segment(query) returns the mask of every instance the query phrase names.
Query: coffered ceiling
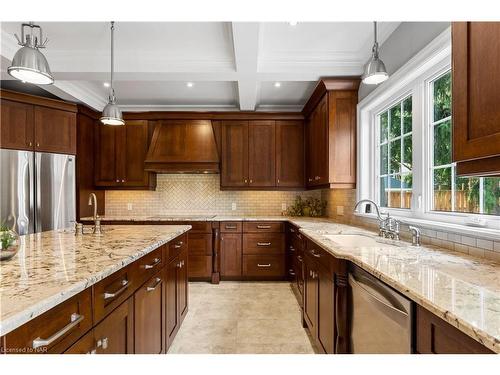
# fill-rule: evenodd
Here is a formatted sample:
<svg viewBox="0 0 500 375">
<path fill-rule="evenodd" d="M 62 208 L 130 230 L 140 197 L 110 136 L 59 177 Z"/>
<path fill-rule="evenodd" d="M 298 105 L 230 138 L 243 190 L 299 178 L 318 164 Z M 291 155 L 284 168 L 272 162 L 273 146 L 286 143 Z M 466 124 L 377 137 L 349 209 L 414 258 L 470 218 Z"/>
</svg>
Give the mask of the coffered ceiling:
<svg viewBox="0 0 500 375">
<path fill-rule="evenodd" d="M 364 64 L 369 57 L 373 40 L 373 27 L 371 22 L 299 23 L 293 26 L 285 22 L 259 23 L 199 22 L 195 23 L 165 22 L 116 22 L 115 27 L 115 91 L 120 105 L 124 111 L 163 110 L 279 110 L 300 111 L 320 77 L 361 75 Z M 100 111 L 105 106 L 108 90 L 103 84 L 109 81 L 110 57 L 109 22 L 42 22 L 41 26 L 50 41 L 44 51 L 56 81 L 53 86 L 43 86 L 48 91 L 64 99 L 80 101 Z M 1 26 L 1 80 L 12 79 L 5 71 L 18 48 L 14 33 L 20 33 L 20 23 L 4 22 Z M 379 23 L 379 43 L 383 43 L 400 23 L 394 22 Z"/>
</svg>

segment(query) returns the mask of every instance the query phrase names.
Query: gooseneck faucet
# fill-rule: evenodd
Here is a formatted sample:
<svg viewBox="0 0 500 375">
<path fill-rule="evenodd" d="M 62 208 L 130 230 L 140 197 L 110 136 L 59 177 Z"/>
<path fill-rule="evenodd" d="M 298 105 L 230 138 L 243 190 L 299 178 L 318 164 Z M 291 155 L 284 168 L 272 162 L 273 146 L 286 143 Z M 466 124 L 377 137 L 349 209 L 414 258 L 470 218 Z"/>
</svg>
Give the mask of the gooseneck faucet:
<svg viewBox="0 0 500 375">
<path fill-rule="evenodd" d="M 96 193 L 90 193 L 88 201 L 88 205 L 93 207 L 94 211 L 93 218 L 94 222 L 93 233 L 96 234 L 102 234 L 100 220 L 97 213 L 98 208 L 97 207 L 97 198 L 95 194 Z"/>
<path fill-rule="evenodd" d="M 386 213 L 386 218 L 382 217 L 380 213 L 380 209 L 376 202 L 369 199 L 362 199 L 355 204 L 354 211 L 355 211 L 361 203 L 368 203 L 374 206 L 376 211 L 379 222 L 379 236 L 383 237 L 388 238 L 399 240 L 400 236 L 399 229 L 400 231 L 400 222 L 394 218 L 390 217 L 389 213 Z"/>
</svg>

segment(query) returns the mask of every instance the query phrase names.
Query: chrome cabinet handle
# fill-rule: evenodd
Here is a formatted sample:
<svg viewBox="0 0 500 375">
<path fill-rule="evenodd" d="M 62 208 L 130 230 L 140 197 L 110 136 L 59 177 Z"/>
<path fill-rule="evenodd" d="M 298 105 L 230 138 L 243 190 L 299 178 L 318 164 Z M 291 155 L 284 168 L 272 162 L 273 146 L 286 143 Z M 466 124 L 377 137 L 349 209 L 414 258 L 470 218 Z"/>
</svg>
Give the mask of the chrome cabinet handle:
<svg viewBox="0 0 500 375">
<path fill-rule="evenodd" d="M 290 268 L 289 273 L 291 276 L 295 276 L 295 272 L 291 269 Z"/>
<path fill-rule="evenodd" d="M 319 176 L 315 176 L 315 178 L 314 178 L 316 181 L 321 179 L 321 177 Z"/>
<path fill-rule="evenodd" d="M 112 293 L 106 292 L 104 293 L 104 297 L 105 301 L 107 299 L 115 298 L 126 290 L 129 284 L 129 281 L 125 279 L 121 283 L 122 287 L 116 291 Z"/>
<path fill-rule="evenodd" d="M 304 261 L 303 260 L 302 256 L 298 255 L 297 258 L 298 261 L 300 262 Z"/>
<path fill-rule="evenodd" d="M 248 181 L 249 180 L 245 179 L 244 181 L 245 185 Z"/>
<path fill-rule="evenodd" d="M 184 242 L 180 241 L 174 245 L 174 249 L 175 248 L 177 249 L 182 247 L 183 243 Z"/>
<path fill-rule="evenodd" d="M 108 348 L 108 345 L 109 341 L 107 337 L 98 340 L 96 345 L 98 349 L 99 348 L 102 347 L 104 350 Z"/>
<path fill-rule="evenodd" d="M 152 264 L 148 264 L 144 265 L 144 268 L 147 269 L 151 269 L 155 267 L 159 264 L 161 263 L 161 259 L 159 258 L 154 258 L 153 262 Z"/>
<path fill-rule="evenodd" d="M 154 285 L 153 286 L 149 286 L 146 288 L 147 292 L 150 292 L 155 290 L 156 288 L 161 282 L 162 281 L 161 278 L 157 277 Z"/>
<path fill-rule="evenodd" d="M 38 148 L 40 146 L 39 142 L 37 142 L 36 145 Z"/>
<path fill-rule="evenodd" d="M 251 179 L 250 178 L 249 183 L 253 183 L 253 180 Z"/>
<path fill-rule="evenodd" d="M 60 330 L 48 338 L 47 339 L 43 339 L 39 337 L 33 340 L 32 344 L 32 348 L 35 349 L 40 347 L 47 346 L 51 344 L 66 334 L 73 329 L 78 326 L 78 324 L 84 320 L 84 316 L 73 312 L 70 319 L 70 323 L 65 326 Z"/>
<path fill-rule="evenodd" d="M 126 181 L 123 179 L 120 181 L 123 183 Z"/>
<path fill-rule="evenodd" d="M 257 229 L 269 229 L 272 227 L 269 225 L 257 225 Z"/>
<path fill-rule="evenodd" d="M 321 254 L 316 253 L 314 249 L 312 249 L 311 251 L 310 249 L 310 254 L 317 258 L 320 258 L 321 256 Z"/>
<path fill-rule="evenodd" d="M 225 225 L 225 229 L 237 229 L 237 226 L 235 225 Z"/>
<path fill-rule="evenodd" d="M 292 246 L 290 246 L 289 249 L 291 252 L 295 252 L 295 248 Z"/>
<path fill-rule="evenodd" d="M 271 244 L 271 242 L 259 242 L 258 241 L 257 246 L 270 246 Z"/>
<path fill-rule="evenodd" d="M 119 180 L 117 178 L 116 182 L 119 183 Z"/>
<path fill-rule="evenodd" d="M 295 233 L 295 230 L 292 228 L 290 228 L 290 231 L 291 233 Z"/>
<path fill-rule="evenodd" d="M 312 182 L 312 178 L 308 178 L 308 181 L 311 182 Z"/>
<path fill-rule="evenodd" d="M 30 141 L 28 145 L 29 145 L 30 148 L 32 146 L 32 142 Z"/>
<path fill-rule="evenodd" d="M 271 264 L 257 264 L 258 267 L 265 268 L 271 267 Z"/>
</svg>

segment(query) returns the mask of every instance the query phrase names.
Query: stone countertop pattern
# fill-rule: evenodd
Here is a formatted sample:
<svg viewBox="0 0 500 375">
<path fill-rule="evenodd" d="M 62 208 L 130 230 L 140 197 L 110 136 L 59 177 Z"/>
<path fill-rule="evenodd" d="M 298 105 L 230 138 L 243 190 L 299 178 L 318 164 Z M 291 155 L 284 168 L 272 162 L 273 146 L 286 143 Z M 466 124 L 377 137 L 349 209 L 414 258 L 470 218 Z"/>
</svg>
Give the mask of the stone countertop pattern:
<svg viewBox="0 0 500 375">
<path fill-rule="evenodd" d="M 99 216 L 100 220 L 106 222 L 120 221 L 121 222 L 129 221 L 134 222 L 145 222 L 149 221 L 153 222 L 158 221 L 172 221 L 176 222 L 185 221 L 288 221 L 290 217 L 284 216 L 263 216 L 241 215 L 158 215 L 154 216 Z M 93 217 L 82 217 L 79 221 L 93 221 Z"/>
<path fill-rule="evenodd" d="M 500 354 L 500 264 L 479 258 L 430 246 L 413 247 L 407 242 L 382 239 L 372 232 L 355 227 L 319 220 L 293 218 L 289 221 L 298 226 L 303 234 L 336 257 L 348 260 L 364 269 L 419 304 L 495 352 Z M 377 247 L 345 247 L 324 236 L 331 234 L 347 234 L 356 233 L 367 235 L 381 244 Z"/>
<path fill-rule="evenodd" d="M 100 236 L 91 234 L 76 236 L 72 230 L 49 231 L 20 237 L 21 246 L 17 255 L 11 259 L 0 263 L 0 337 L 6 334 L 45 312 L 157 248 L 189 230 L 191 225 L 146 225 L 134 227 L 132 232 L 129 226 L 103 226 L 104 235 Z"/>
</svg>

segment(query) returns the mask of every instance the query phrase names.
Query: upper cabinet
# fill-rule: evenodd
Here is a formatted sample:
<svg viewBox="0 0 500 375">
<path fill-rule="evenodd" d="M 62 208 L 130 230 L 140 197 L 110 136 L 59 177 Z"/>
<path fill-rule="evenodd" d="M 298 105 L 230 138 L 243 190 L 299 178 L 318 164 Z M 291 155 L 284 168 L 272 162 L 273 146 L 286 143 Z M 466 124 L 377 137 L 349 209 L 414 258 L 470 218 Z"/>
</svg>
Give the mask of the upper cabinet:
<svg viewBox="0 0 500 375">
<path fill-rule="evenodd" d="M 68 154 L 76 154 L 76 106 L 65 102 L 28 95 L 2 90 L 1 109 L 0 147 L 11 149 Z"/>
<path fill-rule="evenodd" d="M 96 126 L 95 149 L 96 153 L 95 166 L 95 185 L 99 187 L 105 187 L 111 189 L 154 189 L 156 182 L 155 176 L 145 170 L 144 164 L 148 147 L 149 133 L 148 121 L 144 120 L 127 120 L 124 126 L 115 126 L 103 125 L 96 121 Z"/>
<path fill-rule="evenodd" d="M 500 107 L 498 103 L 500 96 L 500 71 L 497 67 L 500 60 L 500 22 L 458 22 L 452 24 L 452 66 L 453 150 L 453 161 L 457 163 L 457 173 L 461 175 L 476 175 L 480 176 L 495 175 L 500 175 Z"/>
<path fill-rule="evenodd" d="M 319 82 L 310 99 L 306 104 L 303 111 L 306 117 L 307 151 L 306 183 L 308 188 L 355 188 L 356 178 L 356 116 L 357 92 L 359 85 L 359 79 L 326 79 Z"/>
<path fill-rule="evenodd" d="M 251 121 L 221 121 L 221 188 L 238 189 L 264 189 L 268 190 L 281 189 L 299 189 L 304 187 L 304 153 L 303 120 L 253 120 Z"/>
</svg>

